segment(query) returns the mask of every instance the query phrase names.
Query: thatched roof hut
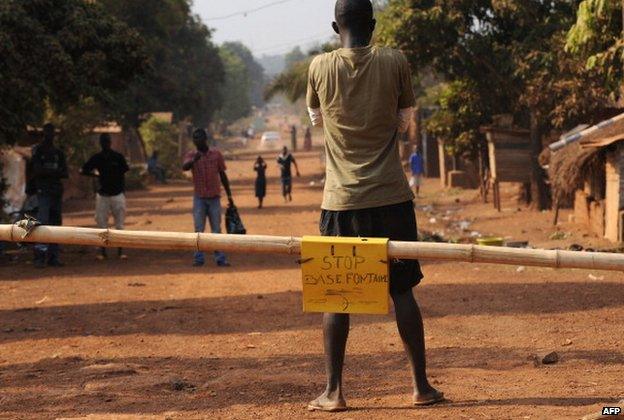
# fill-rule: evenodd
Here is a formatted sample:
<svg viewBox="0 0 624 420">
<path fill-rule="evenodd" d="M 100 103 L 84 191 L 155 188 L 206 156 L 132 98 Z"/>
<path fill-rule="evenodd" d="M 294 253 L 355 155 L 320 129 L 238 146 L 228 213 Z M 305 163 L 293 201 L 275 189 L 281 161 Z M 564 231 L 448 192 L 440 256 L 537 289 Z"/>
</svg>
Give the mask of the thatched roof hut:
<svg viewBox="0 0 624 420">
<path fill-rule="evenodd" d="M 575 191 L 583 188 L 585 180 L 593 174 L 604 172 L 605 158 L 604 149 L 598 148 L 584 148 L 578 143 L 573 143 L 558 151 L 550 154 L 550 159 L 548 168 L 549 178 L 553 195 L 553 199 L 563 206 L 571 205 L 575 195 Z"/>
</svg>

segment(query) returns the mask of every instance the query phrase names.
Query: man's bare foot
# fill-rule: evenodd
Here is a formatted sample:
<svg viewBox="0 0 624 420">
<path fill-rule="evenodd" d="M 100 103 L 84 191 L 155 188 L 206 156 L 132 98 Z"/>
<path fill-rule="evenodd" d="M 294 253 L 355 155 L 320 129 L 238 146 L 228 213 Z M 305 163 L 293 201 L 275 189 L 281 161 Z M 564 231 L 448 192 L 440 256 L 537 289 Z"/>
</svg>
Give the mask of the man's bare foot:
<svg viewBox="0 0 624 420">
<path fill-rule="evenodd" d="M 433 388 L 425 393 L 414 394 L 413 401 L 414 406 L 424 406 L 433 405 L 445 401 L 444 393 L 440 392 Z"/>
<path fill-rule="evenodd" d="M 307 409 L 311 411 L 338 412 L 347 410 L 347 406 L 345 401 L 342 395 L 331 396 L 326 392 L 321 395 L 321 396 L 314 400 L 309 403 Z"/>
</svg>

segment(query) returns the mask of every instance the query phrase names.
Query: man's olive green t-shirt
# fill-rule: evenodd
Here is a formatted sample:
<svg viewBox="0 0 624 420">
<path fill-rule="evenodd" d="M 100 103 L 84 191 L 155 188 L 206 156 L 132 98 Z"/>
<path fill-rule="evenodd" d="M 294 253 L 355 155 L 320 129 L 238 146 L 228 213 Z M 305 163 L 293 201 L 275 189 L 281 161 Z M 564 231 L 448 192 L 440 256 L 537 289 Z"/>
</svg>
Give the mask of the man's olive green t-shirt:
<svg viewBox="0 0 624 420">
<path fill-rule="evenodd" d="M 308 79 L 307 106 L 313 109 L 321 109 L 324 127 L 326 155 L 326 179 L 322 209 L 338 211 L 379 207 L 413 200 L 414 196 L 409 186 L 401 164 L 398 145 L 399 110 L 414 106 L 415 102 L 409 66 L 406 59 L 401 52 L 388 48 L 371 46 L 360 48 L 343 48 L 315 57 L 310 66 Z"/>
</svg>

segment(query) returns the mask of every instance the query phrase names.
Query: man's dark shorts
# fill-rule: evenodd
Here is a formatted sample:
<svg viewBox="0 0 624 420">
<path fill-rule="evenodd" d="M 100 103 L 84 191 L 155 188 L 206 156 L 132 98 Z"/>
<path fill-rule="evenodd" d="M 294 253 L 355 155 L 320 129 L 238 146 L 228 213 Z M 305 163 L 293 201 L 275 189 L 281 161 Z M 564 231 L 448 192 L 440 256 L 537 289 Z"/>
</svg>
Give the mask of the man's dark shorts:
<svg viewBox="0 0 624 420">
<path fill-rule="evenodd" d="M 417 241 L 417 226 L 413 201 L 381 207 L 357 210 L 337 211 L 322 210 L 320 224 L 320 231 L 322 236 L 367 237 L 379 237 L 399 241 Z M 390 292 L 402 293 L 418 285 L 423 277 L 419 262 L 415 260 L 402 260 L 394 259 L 390 265 Z"/>
</svg>

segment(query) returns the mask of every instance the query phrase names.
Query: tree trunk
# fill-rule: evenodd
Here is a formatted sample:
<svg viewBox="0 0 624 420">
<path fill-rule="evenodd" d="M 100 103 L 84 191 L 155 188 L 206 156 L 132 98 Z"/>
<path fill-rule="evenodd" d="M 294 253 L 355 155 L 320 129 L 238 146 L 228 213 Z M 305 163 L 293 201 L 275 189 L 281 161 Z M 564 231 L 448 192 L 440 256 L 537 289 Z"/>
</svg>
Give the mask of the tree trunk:
<svg viewBox="0 0 624 420">
<path fill-rule="evenodd" d="M 535 110 L 531 110 L 530 134 L 531 140 L 531 150 L 532 154 L 531 159 L 531 196 L 533 200 L 532 207 L 539 211 L 549 209 L 550 207 L 548 192 L 545 180 L 545 175 L 544 171 L 539 163 L 539 156 L 542 151 L 542 129 L 538 114 Z"/>
</svg>

